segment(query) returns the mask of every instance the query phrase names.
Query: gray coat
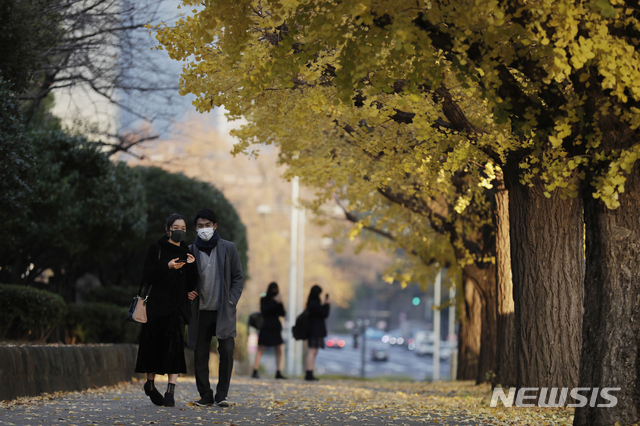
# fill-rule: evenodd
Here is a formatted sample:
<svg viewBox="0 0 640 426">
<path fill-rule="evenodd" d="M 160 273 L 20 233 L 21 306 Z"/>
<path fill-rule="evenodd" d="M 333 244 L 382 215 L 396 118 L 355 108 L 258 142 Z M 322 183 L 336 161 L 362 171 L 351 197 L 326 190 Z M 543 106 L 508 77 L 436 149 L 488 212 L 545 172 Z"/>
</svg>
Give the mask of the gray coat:
<svg viewBox="0 0 640 426">
<path fill-rule="evenodd" d="M 236 337 L 236 307 L 242 293 L 244 280 L 242 268 L 237 248 L 234 243 L 220 238 L 217 244 L 217 257 L 218 272 L 220 276 L 221 291 L 220 298 L 220 308 L 218 311 L 216 329 L 216 336 L 219 340 L 231 337 Z M 197 335 L 199 312 L 199 297 L 193 301 L 191 320 L 188 327 L 188 347 L 195 349 Z M 191 247 L 197 262 L 199 262 L 199 251 L 195 244 Z M 200 278 L 195 291 L 200 292 Z M 223 269 L 220 269 L 220 265 L 223 265 Z M 197 269 L 200 270 L 199 264 Z"/>
</svg>

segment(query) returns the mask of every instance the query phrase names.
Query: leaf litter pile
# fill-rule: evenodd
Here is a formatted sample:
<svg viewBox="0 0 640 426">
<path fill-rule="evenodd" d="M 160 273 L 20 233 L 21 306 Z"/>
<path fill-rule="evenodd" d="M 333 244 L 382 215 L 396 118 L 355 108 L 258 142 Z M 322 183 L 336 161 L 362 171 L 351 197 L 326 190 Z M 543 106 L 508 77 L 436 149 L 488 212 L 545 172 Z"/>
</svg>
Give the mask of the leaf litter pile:
<svg viewBox="0 0 640 426">
<path fill-rule="evenodd" d="M 61 392 L 0 402 L 0 425 L 215 425 L 406 425 L 421 424 L 444 425 L 570 425 L 573 420 L 573 410 L 565 408 L 490 408 L 491 390 L 488 385 L 477 386 L 470 382 L 394 382 L 327 380 L 312 383 L 296 380 L 233 378 L 228 399 L 232 407 L 197 407 L 192 402 L 198 398 L 194 378 L 179 378 L 176 390 L 176 407 L 157 407 L 151 403 L 142 390 L 143 381 L 136 380 L 114 386 L 77 392 Z M 155 384 L 162 393 L 166 388 L 166 378 L 159 377 Z"/>
</svg>

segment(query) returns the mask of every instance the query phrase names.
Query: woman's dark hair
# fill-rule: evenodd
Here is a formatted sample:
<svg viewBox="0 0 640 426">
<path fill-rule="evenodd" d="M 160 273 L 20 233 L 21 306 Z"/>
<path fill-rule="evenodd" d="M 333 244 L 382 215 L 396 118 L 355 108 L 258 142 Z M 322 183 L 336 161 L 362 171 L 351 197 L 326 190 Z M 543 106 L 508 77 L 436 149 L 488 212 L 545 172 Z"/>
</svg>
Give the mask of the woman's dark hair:
<svg viewBox="0 0 640 426">
<path fill-rule="evenodd" d="M 267 289 L 266 297 L 270 299 L 274 297 L 278 292 L 278 284 L 275 282 L 271 282 L 268 286 L 268 291 Z"/>
<path fill-rule="evenodd" d="M 186 225 L 186 221 L 185 217 L 179 214 L 175 213 L 172 213 L 167 219 L 166 223 L 165 228 L 167 231 L 171 228 L 175 221 L 180 220 L 180 219 L 184 221 Z"/>
<path fill-rule="evenodd" d="M 322 293 L 322 289 L 319 285 L 315 285 L 311 288 L 307 303 L 307 305 L 313 301 L 321 304 L 320 295 Z"/>
</svg>

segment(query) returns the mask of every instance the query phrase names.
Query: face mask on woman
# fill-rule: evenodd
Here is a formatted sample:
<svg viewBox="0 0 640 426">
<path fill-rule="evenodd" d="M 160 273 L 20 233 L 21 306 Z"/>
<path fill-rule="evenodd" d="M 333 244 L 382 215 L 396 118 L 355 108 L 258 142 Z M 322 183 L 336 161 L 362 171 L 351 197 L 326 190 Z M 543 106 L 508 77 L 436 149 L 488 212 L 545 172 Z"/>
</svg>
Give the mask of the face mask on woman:
<svg viewBox="0 0 640 426">
<path fill-rule="evenodd" d="M 214 228 L 202 228 L 197 230 L 198 235 L 202 241 L 208 241 L 213 237 L 214 233 Z"/>
<path fill-rule="evenodd" d="M 170 233 L 170 237 L 173 242 L 178 243 L 182 242 L 183 241 L 186 234 L 186 232 L 181 230 L 171 230 Z"/>
</svg>

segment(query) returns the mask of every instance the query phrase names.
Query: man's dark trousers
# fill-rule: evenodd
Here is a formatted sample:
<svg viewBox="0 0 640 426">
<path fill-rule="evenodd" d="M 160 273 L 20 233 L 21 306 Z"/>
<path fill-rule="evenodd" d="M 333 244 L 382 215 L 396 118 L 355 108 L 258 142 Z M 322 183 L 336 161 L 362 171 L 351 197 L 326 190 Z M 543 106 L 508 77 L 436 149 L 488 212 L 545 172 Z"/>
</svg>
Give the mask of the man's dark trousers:
<svg viewBox="0 0 640 426">
<path fill-rule="evenodd" d="M 209 363 L 211 340 L 214 335 L 215 337 L 216 327 L 217 311 L 208 311 L 200 310 L 199 316 L 196 345 L 194 353 L 194 364 L 197 389 L 201 397 L 213 400 L 213 392 L 210 384 L 208 363 Z M 233 354 L 235 343 L 235 339 L 232 337 L 225 339 L 218 339 L 218 351 L 220 359 L 218 381 L 216 392 L 215 401 L 218 402 L 226 398 L 228 393 L 233 365 Z"/>
</svg>

